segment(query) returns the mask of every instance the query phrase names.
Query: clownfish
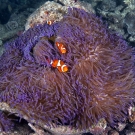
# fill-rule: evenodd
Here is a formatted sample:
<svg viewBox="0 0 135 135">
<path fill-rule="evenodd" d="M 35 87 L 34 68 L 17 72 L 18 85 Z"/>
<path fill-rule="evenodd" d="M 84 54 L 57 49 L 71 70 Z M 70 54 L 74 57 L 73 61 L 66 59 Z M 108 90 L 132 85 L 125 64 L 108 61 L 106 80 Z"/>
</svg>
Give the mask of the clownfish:
<svg viewBox="0 0 135 135">
<path fill-rule="evenodd" d="M 62 44 L 64 43 L 55 42 L 57 43 L 55 43 L 59 50 L 62 54 L 66 53 L 66 49 L 64 45 Z"/>
<path fill-rule="evenodd" d="M 48 21 L 47 22 L 48 25 L 52 25 L 54 21 L 52 20 Z"/>
<path fill-rule="evenodd" d="M 64 62 L 60 60 L 56 60 L 58 59 L 54 60 L 51 60 L 50 63 L 52 67 L 56 68 L 61 72 L 67 72 L 68 70 L 68 66 L 64 64 Z"/>
</svg>

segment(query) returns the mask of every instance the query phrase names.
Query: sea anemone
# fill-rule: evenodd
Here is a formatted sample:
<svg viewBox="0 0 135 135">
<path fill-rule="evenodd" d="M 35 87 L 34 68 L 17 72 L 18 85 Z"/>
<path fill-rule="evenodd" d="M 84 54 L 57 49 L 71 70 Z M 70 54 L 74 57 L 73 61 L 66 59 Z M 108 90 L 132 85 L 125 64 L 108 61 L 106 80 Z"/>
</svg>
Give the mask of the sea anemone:
<svg viewBox="0 0 135 135">
<path fill-rule="evenodd" d="M 105 118 L 108 123 L 113 126 L 117 123 L 127 117 L 127 107 L 133 103 L 135 94 L 135 84 L 134 59 L 135 61 L 134 53 L 134 49 L 128 46 L 128 44 L 117 34 L 112 34 L 103 23 L 101 19 L 90 13 L 88 13 L 81 9 L 73 8 L 69 8 L 68 12 L 60 22 L 57 22 L 51 25 L 43 24 L 31 28 L 14 41 L 6 44 L 4 53 L 0 59 L 0 96 L 1 102 L 6 102 L 13 108 L 15 108 L 18 112 L 24 116 L 27 116 L 29 121 L 34 120 L 37 122 L 41 122 L 48 126 L 68 125 L 75 129 L 84 130 L 97 123 L 101 118 Z M 53 68 L 48 61 L 57 59 L 62 60 L 69 68 L 68 72 L 62 73 L 57 70 L 57 68 Z M 65 54 L 61 54 L 56 46 L 56 42 L 60 42 L 64 44 L 67 51 Z"/>
<path fill-rule="evenodd" d="M 12 130 L 14 125 L 12 121 L 9 119 L 7 114 L 1 111 L 0 112 L 0 132 L 4 131 L 7 132 Z"/>
</svg>

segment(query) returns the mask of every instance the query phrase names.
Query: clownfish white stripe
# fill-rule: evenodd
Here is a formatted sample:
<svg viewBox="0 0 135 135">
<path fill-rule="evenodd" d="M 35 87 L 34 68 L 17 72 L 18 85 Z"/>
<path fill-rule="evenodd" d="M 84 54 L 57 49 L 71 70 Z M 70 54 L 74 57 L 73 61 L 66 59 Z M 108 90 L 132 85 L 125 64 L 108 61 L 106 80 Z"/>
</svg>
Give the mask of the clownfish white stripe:
<svg viewBox="0 0 135 135">
<path fill-rule="evenodd" d="M 57 67 L 62 65 L 61 64 L 61 62 L 60 64 L 61 60 L 58 60 Z"/>
<path fill-rule="evenodd" d="M 64 67 L 66 67 L 65 63 L 64 65 L 61 66 L 61 69 L 64 73 Z"/>
<path fill-rule="evenodd" d="M 55 43 L 61 54 L 62 52 L 62 54 L 66 53 L 66 49 L 63 43 L 55 42 L 57 43 Z"/>
<path fill-rule="evenodd" d="M 64 72 L 68 71 L 68 69 L 67 65 L 65 65 L 63 61 L 59 60 L 51 60 L 50 63 L 52 67 L 57 68 L 60 72 Z"/>
</svg>

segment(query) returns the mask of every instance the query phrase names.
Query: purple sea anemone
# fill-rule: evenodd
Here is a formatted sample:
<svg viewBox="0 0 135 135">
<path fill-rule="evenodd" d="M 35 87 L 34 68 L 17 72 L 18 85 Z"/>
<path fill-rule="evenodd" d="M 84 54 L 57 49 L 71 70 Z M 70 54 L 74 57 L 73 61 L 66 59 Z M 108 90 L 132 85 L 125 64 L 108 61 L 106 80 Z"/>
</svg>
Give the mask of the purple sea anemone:
<svg viewBox="0 0 135 135">
<path fill-rule="evenodd" d="M 0 132 L 4 131 L 8 132 L 6 131 L 9 131 L 13 129 L 13 125 L 14 125 L 11 121 L 7 116 L 6 114 L 1 111 L 0 112 Z"/>
<path fill-rule="evenodd" d="M 134 59 L 135 61 L 134 53 L 134 49 L 128 46 L 126 42 L 121 37 L 116 34 L 111 34 L 103 23 L 101 19 L 92 14 L 88 13 L 83 10 L 75 8 L 69 8 L 68 12 L 60 22 L 55 23 L 51 26 L 47 24 L 37 26 L 30 29 L 14 41 L 6 44 L 4 53 L 0 59 L 0 96 L 1 102 L 5 102 L 22 114 L 28 117 L 29 121 L 32 120 L 39 121 L 48 126 L 53 125 L 60 125 L 64 126 L 67 125 L 80 130 L 87 129 L 94 124 L 96 124 L 101 118 L 105 118 L 109 124 L 113 125 L 127 117 L 127 110 L 129 105 L 133 103 L 135 94 L 135 84 Z M 68 72 L 62 73 L 57 70 L 57 68 L 52 68 L 48 60 L 61 59 L 69 68 Z M 55 44 L 57 42 L 62 42 L 65 46 L 67 50 L 67 54 L 61 54 Z"/>
</svg>

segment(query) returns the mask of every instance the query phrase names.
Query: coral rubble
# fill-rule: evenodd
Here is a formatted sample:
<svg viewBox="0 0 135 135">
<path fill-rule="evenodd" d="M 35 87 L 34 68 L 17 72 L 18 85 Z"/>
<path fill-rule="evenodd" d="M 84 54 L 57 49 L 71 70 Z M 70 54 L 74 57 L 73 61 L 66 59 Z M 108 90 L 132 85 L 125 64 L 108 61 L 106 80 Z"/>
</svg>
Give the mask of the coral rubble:
<svg viewBox="0 0 135 135">
<path fill-rule="evenodd" d="M 93 125 L 103 118 L 104 118 L 106 122 L 112 126 L 115 126 L 119 122 L 124 121 L 127 117 L 128 108 L 134 100 L 135 92 L 135 81 L 134 62 L 135 58 L 134 53 L 134 49 L 128 46 L 128 45 L 119 35 L 110 33 L 100 18 L 97 17 L 93 14 L 77 8 L 69 8 L 67 13 L 62 20 L 49 25 L 46 23 L 37 25 L 29 29 L 15 40 L 9 43 L 5 44 L 5 50 L 3 54 L 0 58 L 0 102 L 6 102 L 12 109 L 13 107 L 20 116 L 28 120 L 29 124 L 33 122 L 42 126 L 43 127 L 47 127 L 53 129 L 60 126 L 65 127 L 70 127 L 77 131 L 86 131 Z M 62 73 L 51 66 L 48 60 L 53 60 L 58 59 L 64 61 L 69 68 L 69 72 Z M 61 54 L 56 46 L 56 42 L 60 42 L 64 44 L 67 51 L 65 54 Z"/>
</svg>

